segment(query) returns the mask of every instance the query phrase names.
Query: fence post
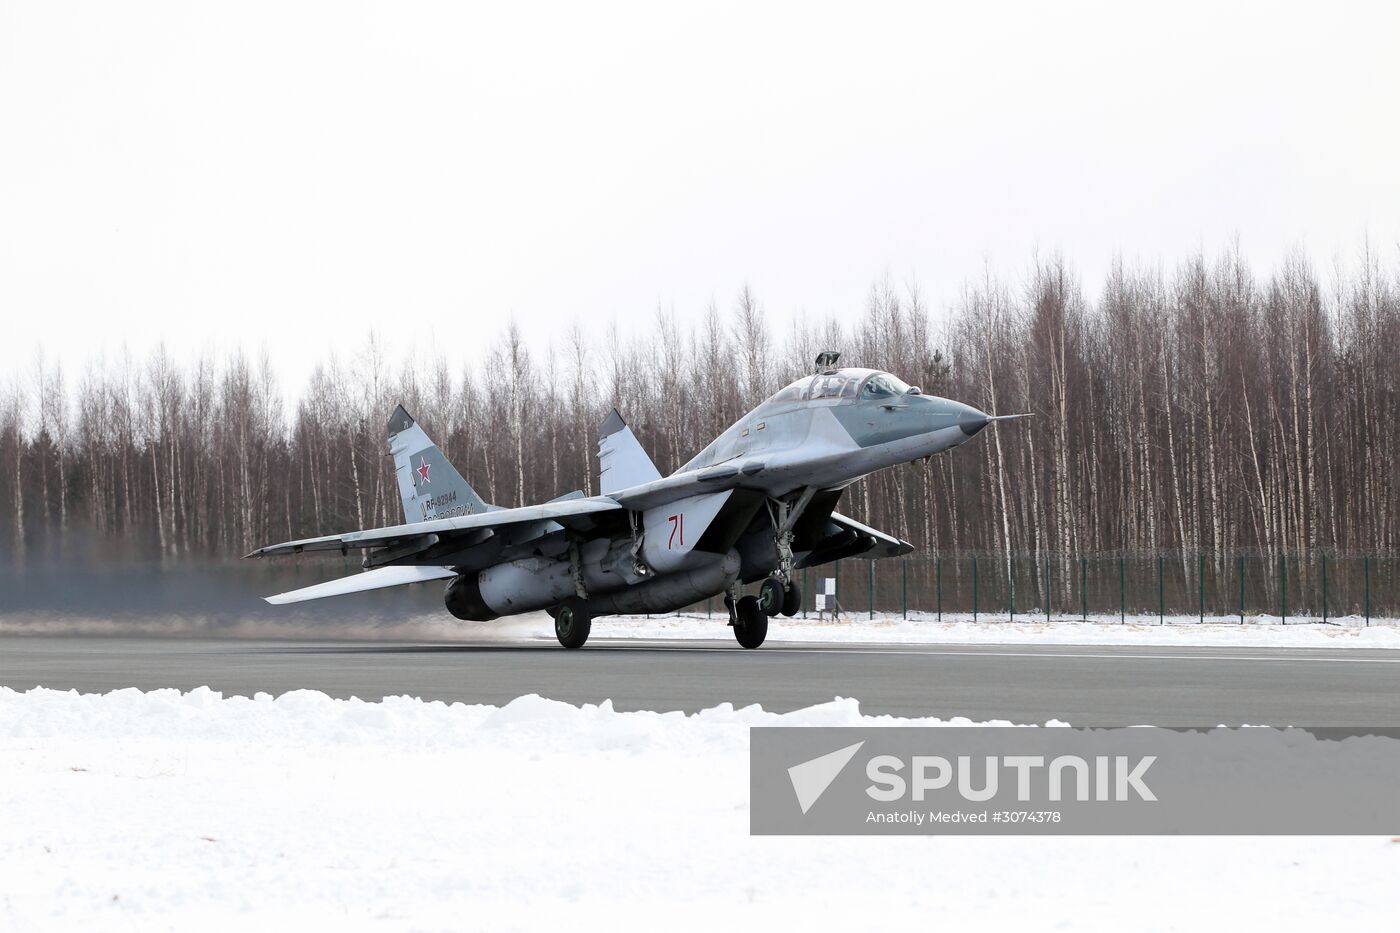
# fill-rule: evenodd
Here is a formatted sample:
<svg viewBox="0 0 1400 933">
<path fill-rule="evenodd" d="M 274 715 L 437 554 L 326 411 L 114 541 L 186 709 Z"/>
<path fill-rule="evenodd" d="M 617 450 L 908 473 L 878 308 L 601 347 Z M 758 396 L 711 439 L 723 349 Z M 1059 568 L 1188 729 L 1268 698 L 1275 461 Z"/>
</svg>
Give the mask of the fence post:
<svg viewBox="0 0 1400 933">
<path fill-rule="evenodd" d="M 841 589 L 839 580 L 840 560 L 833 562 L 833 576 L 836 581 L 836 586 L 837 594 L 835 598 L 836 605 L 841 606 L 841 611 L 844 615 L 845 609 L 844 605 L 840 600 Z"/>
<path fill-rule="evenodd" d="M 1370 592 L 1369 569 L 1369 556 L 1363 556 L 1364 589 L 1365 623 L 1369 628 L 1370 612 Z"/>
<path fill-rule="evenodd" d="M 1199 599 L 1199 613 L 1200 621 L 1203 625 L 1204 619 L 1204 582 L 1205 562 L 1204 553 L 1198 553 L 1198 577 Z"/>
<path fill-rule="evenodd" d="M 1015 594 L 1014 587 L 1014 557 L 1008 556 L 1008 577 L 1009 599 L 1009 621 L 1014 622 L 1014 608 L 1015 604 L 1014 599 Z"/>
<path fill-rule="evenodd" d="M 1044 568 L 1045 606 L 1047 624 L 1051 620 L 1050 569 L 1050 560 L 1048 555 L 1045 560 Z"/>
<path fill-rule="evenodd" d="M 1158 560 L 1159 580 L 1159 625 L 1164 625 L 1164 557 L 1159 556 Z"/>
<path fill-rule="evenodd" d="M 901 590 L 902 616 L 906 621 L 908 617 L 907 590 L 907 556 L 901 558 Z"/>
<path fill-rule="evenodd" d="M 1323 624 L 1327 624 L 1328 618 L 1328 602 L 1327 579 L 1327 565 L 1325 551 L 1321 555 L 1321 575 L 1322 597 L 1322 618 Z"/>
<path fill-rule="evenodd" d="M 1125 624 L 1125 555 L 1120 552 L 1119 564 L 1120 594 L 1120 624 Z"/>
<path fill-rule="evenodd" d="M 978 577 L 976 556 L 973 554 L 971 560 L 972 573 L 973 593 L 972 604 L 973 608 L 974 624 L 977 620 L 978 612 Z"/>
<path fill-rule="evenodd" d="M 1087 622 L 1087 558 L 1081 556 L 1081 601 L 1082 617 L 1083 621 Z"/>
<path fill-rule="evenodd" d="M 707 619 L 712 618 L 712 603 L 713 597 L 709 597 L 706 601 L 707 611 Z"/>
<path fill-rule="evenodd" d="M 1286 589 L 1286 553 L 1280 553 L 1280 582 L 1281 604 L 1281 624 L 1286 625 L 1287 614 Z"/>
<path fill-rule="evenodd" d="M 1239 607 L 1240 625 L 1244 625 L 1245 607 L 1245 584 L 1244 580 L 1245 570 L 1245 559 L 1242 554 L 1238 558 Z"/>
<path fill-rule="evenodd" d="M 802 616 L 805 620 L 807 616 L 806 601 L 811 592 L 809 586 L 809 568 L 803 568 L 803 581 L 802 585 L 804 592 L 804 596 L 802 612 Z"/>
<path fill-rule="evenodd" d="M 941 556 L 935 558 L 936 580 L 936 601 L 937 619 L 941 624 L 942 606 L 941 565 Z"/>
</svg>

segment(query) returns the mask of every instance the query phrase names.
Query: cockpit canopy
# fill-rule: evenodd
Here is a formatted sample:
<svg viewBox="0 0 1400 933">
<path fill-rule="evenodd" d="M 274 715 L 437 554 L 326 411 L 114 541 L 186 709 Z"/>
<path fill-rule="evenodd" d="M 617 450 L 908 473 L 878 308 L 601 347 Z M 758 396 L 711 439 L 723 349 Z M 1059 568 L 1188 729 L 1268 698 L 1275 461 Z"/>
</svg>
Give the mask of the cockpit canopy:
<svg viewBox="0 0 1400 933">
<path fill-rule="evenodd" d="M 907 394 L 911 387 L 890 373 L 860 368 L 847 368 L 798 379 L 766 400 L 755 412 L 768 413 L 795 406 L 802 402 L 821 400 L 844 400 L 893 398 Z"/>
</svg>

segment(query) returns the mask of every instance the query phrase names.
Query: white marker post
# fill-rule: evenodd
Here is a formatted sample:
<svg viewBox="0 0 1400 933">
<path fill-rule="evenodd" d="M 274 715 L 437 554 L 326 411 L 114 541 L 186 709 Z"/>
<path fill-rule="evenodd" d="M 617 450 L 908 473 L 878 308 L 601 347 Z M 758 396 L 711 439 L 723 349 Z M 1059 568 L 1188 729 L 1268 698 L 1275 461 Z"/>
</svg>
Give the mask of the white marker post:
<svg viewBox="0 0 1400 933">
<path fill-rule="evenodd" d="M 839 618 L 840 612 L 839 602 L 836 598 L 836 577 L 824 578 L 818 591 L 814 597 L 814 606 L 818 612 L 818 619 L 822 621 L 823 613 L 829 606 L 833 615 L 833 619 Z"/>
</svg>

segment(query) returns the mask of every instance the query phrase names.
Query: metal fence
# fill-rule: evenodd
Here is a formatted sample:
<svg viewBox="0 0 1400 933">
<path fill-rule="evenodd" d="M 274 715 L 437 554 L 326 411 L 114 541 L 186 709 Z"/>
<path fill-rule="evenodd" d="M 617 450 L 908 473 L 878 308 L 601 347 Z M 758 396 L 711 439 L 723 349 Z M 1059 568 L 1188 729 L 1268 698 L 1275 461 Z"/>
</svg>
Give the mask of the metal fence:
<svg viewBox="0 0 1400 933">
<path fill-rule="evenodd" d="M 1188 618 L 1221 621 L 1336 622 L 1344 618 L 1365 625 L 1400 618 L 1400 554 L 1231 552 L 1184 555 L 1177 553 L 1137 553 L 1013 555 L 982 553 L 953 556 L 913 555 L 891 560 L 848 559 L 800 572 L 805 616 L 815 613 L 813 597 L 824 578 L 835 577 L 840 608 L 845 615 L 959 616 L 988 621 L 1023 621 L 1065 619 L 1184 621 Z M 716 599 L 692 610 L 723 611 Z"/>
</svg>

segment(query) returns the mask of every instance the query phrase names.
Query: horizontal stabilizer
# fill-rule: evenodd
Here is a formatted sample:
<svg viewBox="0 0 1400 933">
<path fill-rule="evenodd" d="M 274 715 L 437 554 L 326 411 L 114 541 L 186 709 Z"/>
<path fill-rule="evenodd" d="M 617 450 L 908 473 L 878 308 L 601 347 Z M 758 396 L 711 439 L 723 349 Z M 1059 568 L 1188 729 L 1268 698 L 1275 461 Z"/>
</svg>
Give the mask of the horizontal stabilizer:
<svg viewBox="0 0 1400 933">
<path fill-rule="evenodd" d="M 421 566 L 396 566 L 384 567 L 264 598 L 266 602 L 277 605 L 304 601 L 376 589 L 453 577 L 457 573 L 448 567 Z"/>
</svg>

